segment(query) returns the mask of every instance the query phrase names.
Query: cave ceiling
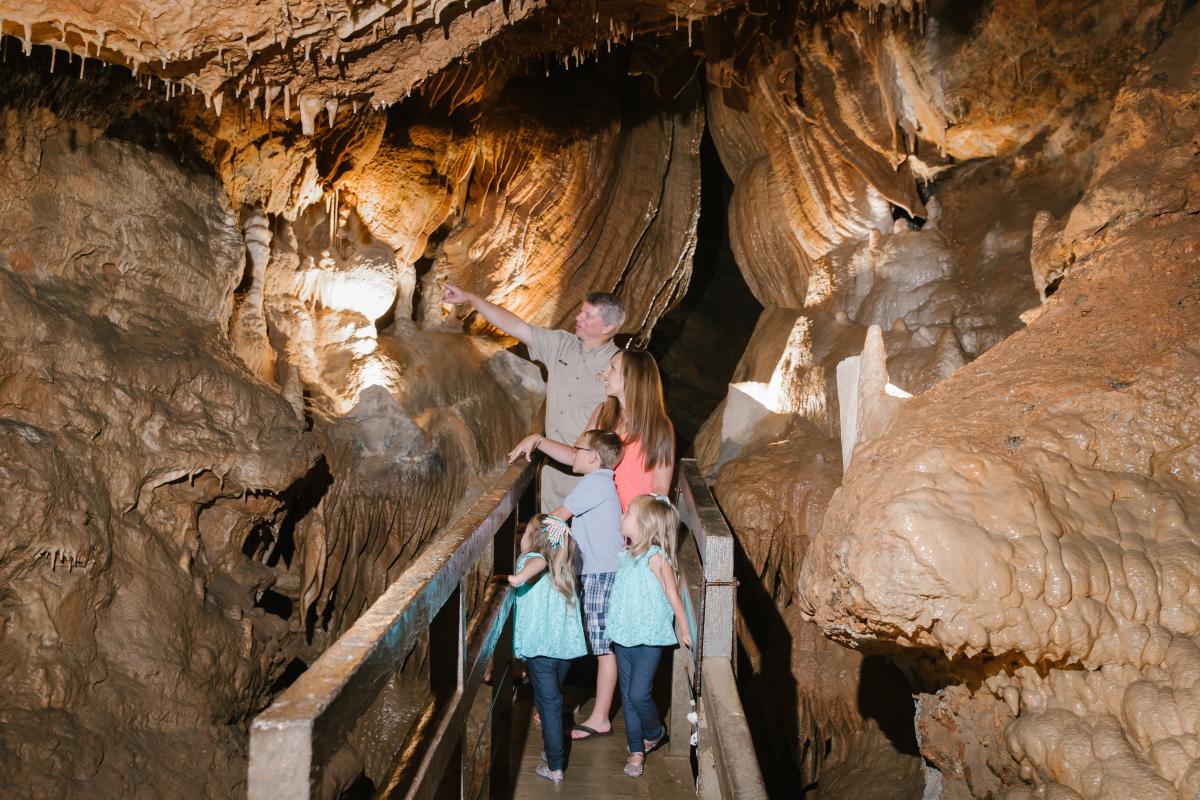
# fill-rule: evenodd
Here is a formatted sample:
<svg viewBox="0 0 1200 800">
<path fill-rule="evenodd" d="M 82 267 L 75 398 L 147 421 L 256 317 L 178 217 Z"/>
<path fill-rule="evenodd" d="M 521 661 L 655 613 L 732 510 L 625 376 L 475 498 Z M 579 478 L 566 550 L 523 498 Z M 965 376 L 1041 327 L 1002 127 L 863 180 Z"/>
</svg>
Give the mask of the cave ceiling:
<svg viewBox="0 0 1200 800">
<path fill-rule="evenodd" d="M 362 2 L 327 3 L 323 0 L 269 0 L 248 3 L 217 0 L 130 2 L 123 0 L 50 0 L 0 3 L 3 32 L 20 39 L 27 54 L 33 45 L 47 45 L 60 52 L 60 58 L 83 60 L 76 68 L 86 72 L 87 59 L 125 66 L 166 93 L 200 93 L 218 111 L 234 100 L 247 100 L 277 114 L 298 116 L 310 130 L 317 114 L 338 107 L 386 106 L 403 100 L 435 74 L 458 61 L 479 60 L 487 71 L 537 55 L 551 55 L 568 64 L 642 34 L 662 34 L 692 27 L 693 22 L 727 12 L 748 16 L 757 13 L 741 0 L 627 0 L 620 2 L 553 2 L 549 0 Z M 909 0 L 858 0 L 863 7 L 913 6 Z"/>
</svg>

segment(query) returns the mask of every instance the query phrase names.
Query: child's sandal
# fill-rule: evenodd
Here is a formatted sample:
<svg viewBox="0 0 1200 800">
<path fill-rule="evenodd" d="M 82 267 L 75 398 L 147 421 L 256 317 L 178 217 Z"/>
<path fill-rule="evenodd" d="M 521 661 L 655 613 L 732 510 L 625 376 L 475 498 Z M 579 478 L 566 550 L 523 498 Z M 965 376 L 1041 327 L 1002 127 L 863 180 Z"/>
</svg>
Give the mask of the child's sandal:
<svg viewBox="0 0 1200 800">
<path fill-rule="evenodd" d="M 623 769 L 625 775 L 632 778 L 640 778 L 644 771 L 645 755 L 640 752 L 635 754 L 630 754 Z"/>
<path fill-rule="evenodd" d="M 564 770 L 551 770 L 548 765 L 543 763 L 538 765 L 534 770 L 537 775 L 555 784 L 561 784 L 564 779 Z"/>
</svg>

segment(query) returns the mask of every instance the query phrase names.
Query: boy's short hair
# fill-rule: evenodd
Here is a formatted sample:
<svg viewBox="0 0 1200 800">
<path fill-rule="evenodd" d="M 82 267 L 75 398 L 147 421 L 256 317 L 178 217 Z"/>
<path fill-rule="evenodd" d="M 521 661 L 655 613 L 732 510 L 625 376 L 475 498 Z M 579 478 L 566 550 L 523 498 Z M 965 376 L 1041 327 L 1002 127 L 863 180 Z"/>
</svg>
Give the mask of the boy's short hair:
<svg viewBox="0 0 1200 800">
<path fill-rule="evenodd" d="M 607 469 L 613 469 L 620 461 L 625 447 L 617 434 L 607 431 L 594 429 L 587 431 L 584 435 L 587 446 L 594 450 L 599 458 L 601 467 Z"/>
<path fill-rule="evenodd" d="M 592 292 L 587 295 L 587 302 L 597 308 L 606 325 L 610 325 L 618 329 L 626 318 L 626 309 L 622 300 L 613 294 L 605 292 Z"/>
</svg>

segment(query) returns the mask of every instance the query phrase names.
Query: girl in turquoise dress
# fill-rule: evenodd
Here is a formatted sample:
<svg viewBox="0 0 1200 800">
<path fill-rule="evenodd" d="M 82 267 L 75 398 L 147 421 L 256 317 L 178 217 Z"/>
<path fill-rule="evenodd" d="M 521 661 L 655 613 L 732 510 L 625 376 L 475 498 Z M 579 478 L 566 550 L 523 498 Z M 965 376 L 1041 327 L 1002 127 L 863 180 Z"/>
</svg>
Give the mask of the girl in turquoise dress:
<svg viewBox="0 0 1200 800">
<path fill-rule="evenodd" d="M 545 762 L 535 769 L 536 774 L 555 783 L 561 783 L 564 776 L 565 760 L 563 741 L 563 705 L 561 686 L 571 659 L 582 657 L 587 653 L 572 564 L 574 546 L 567 524 L 552 515 L 537 515 L 528 524 L 521 541 L 522 552 L 516 564 L 516 573 L 508 577 L 509 584 L 516 588 L 514 646 L 516 656 L 526 660 L 537 710 L 541 720 Z"/>
<path fill-rule="evenodd" d="M 651 695 L 651 686 L 663 651 L 679 643 L 692 647 L 674 568 L 675 541 L 679 522 L 678 514 L 664 495 L 640 495 L 633 499 L 622 518 L 621 531 L 628 545 L 618 556 L 619 565 L 612 591 L 606 631 L 615 651 L 627 738 L 628 760 L 622 772 L 631 777 L 641 777 L 644 767 L 645 755 L 666 740 L 666 733 Z"/>
</svg>

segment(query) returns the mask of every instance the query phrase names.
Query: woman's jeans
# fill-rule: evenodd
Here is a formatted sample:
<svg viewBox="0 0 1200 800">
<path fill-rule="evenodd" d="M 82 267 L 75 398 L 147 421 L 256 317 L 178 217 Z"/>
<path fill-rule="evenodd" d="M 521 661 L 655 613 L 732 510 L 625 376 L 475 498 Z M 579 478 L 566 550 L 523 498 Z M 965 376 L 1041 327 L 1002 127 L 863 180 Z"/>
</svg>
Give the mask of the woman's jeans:
<svg viewBox="0 0 1200 800">
<path fill-rule="evenodd" d="M 542 735 L 546 761 L 550 770 L 563 770 L 565 765 L 563 733 L 563 703 L 561 688 L 570 664 L 569 660 L 538 656 L 527 659 L 527 672 L 531 681 L 535 705 L 541 720 Z"/>
<path fill-rule="evenodd" d="M 663 650 L 661 646 L 640 645 L 627 647 L 614 642 L 612 646 L 615 653 L 627 738 L 628 751 L 632 754 L 644 753 L 644 740 L 657 740 L 665 733 L 655 704 L 651 696 L 651 688 Z"/>
</svg>

